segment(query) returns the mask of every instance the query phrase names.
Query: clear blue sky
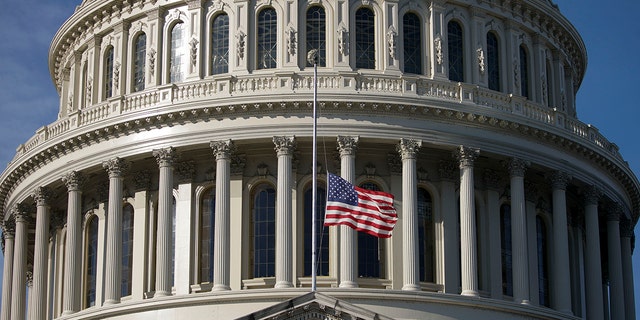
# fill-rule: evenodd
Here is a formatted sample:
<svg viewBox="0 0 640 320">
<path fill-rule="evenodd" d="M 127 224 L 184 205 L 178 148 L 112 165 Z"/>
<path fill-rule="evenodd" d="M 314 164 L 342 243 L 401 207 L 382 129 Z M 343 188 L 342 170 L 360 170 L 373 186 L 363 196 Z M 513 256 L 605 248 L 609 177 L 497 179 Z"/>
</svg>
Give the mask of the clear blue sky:
<svg viewBox="0 0 640 320">
<path fill-rule="evenodd" d="M 577 102 L 578 116 L 581 121 L 594 125 L 611 141 L 616 143 L 636 175 L 640 174 L 640 146 L 637 141 L 640 136 L 640 100 L 632 94 L 640 92 L 636 78 L 640 73 L 640 59 L 636 58 L 640 50 L 640 20 L 636 17 L 640 9 L 640 0 L 620 0 L 606 4 L 602 1 L 590 0 L 556 0 L 562 13 L 570 20 L 581 34 L 588 50 L 588 62 L 587 73 L 578 94 Z M 47 58 L 50 41 L 61 24 L 82 0 L 3 0 L 0 15 L 3 26 L 0 30 L 0 147 L 0 168 L 4 168 L 14 155 L 16 147 L 30 138 L 38 128 L 55 121 L 59 102 L 48 71 Z M 633 256 L 636 306 L 640 300 L 640 255 L 637 251 Z M 3 261 L 0 255 L 0 276 Z M 636 234 L 640 234 L 640 229 L 636 226 Z"/>
</svg>

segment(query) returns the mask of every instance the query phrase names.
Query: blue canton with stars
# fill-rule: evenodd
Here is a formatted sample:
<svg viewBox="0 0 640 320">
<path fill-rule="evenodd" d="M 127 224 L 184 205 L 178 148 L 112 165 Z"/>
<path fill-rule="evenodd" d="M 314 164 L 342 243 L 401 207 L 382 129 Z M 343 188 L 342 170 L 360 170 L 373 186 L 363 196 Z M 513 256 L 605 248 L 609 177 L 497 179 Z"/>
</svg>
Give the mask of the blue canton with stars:
<svg viewBox="0 0 640 320">
<path fill-rule="evenodd" d="M 328 182 L 329 189 L 328 192 L 328 201 L 332 201 L 339 202 L 354 206 L 358 206 L 358 197 L 353 185 L 348 182 L 340 177 L 330 173 L 328 175 L 329 184 Z"/>
</svg>

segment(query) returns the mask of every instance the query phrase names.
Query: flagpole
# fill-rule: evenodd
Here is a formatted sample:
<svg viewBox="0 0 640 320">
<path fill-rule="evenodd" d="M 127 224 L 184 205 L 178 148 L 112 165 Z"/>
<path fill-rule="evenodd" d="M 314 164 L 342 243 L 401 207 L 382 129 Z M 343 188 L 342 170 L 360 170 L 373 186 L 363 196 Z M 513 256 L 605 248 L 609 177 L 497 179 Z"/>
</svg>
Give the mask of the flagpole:
<svg viewBox="0 0 640 320">
<path fill-rule="evenodd" d="M 316 292 L 317 272 L 317 235 L 316 224 L 317 208 L 316 210 L 317 202 L 317 147 L 316 143 L 317 133 L 317 71 L 318 49 L 313 49 L 308 52 L 307 59 L 309 63 L 313 64 L 314 68 L 313 85 L 313 118 L 312 161 L 312 240 L 311 244 L 312 250 L 312 262 L 311 266 L 312 274 L 312 292 Z"/>
</svg>

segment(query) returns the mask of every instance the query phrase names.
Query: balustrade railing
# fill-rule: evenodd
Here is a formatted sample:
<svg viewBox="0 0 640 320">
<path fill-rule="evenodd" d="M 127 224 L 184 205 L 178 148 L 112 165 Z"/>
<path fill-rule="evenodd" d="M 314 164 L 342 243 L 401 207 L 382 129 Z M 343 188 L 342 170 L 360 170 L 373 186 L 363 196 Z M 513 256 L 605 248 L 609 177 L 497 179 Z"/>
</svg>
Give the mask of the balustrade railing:
<svg viewBox="0 0 640 320">
<path fill-rule="evenodd" d="M 354 93 L 416 97 L 420 99 L 425 97 L 481 106 L 493 110 L 492 114 L 499 113 L 519 116 L 527 120 L 561 129 L 576 137 L 590 142 L 618 159 L 622 159 L 617 146 L 601 135 L 597 129 L 559 111 L 538 104 L 521 97 L 498 92 L 472 85 L 414 77 L 403 77 L 395 75 L 385 75 L 334 72 L 318 75 L 318 90 L 333 89 L 332 93 L 350 95 Z M 162 105 L 177 105 L 193 99 L 212 99 L 230 97 L 260 95 L 276 92 L 285 94 L 313 90 L 313 74 L 288 72 L 287 73 L 262 75 L 258 74 L 212 78 L 157 87 L 106 101 L 78 111 L 47 126 L 40 130 L 30 139 L 18 148 L 13 161 L 50 140 L 78 128 L 142 110 L 150 109 Z"/>
</svg>

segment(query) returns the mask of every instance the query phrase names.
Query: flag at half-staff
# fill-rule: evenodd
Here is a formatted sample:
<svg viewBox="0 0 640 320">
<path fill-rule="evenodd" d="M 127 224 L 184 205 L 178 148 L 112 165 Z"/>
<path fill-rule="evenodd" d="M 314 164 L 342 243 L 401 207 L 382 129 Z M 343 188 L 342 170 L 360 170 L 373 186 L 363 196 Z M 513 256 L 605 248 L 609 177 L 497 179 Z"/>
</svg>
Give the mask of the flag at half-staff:
<svg viewBox="0 0 640 320">
<path fill-rule="evenodd" d="M 394 196 L 388 193 L 377 191 L 372 191 L 355 186 L 338 176 L 328 173 L 328 191 L 325 214 L 324 226 L 345 225 L 362 232 L 381 238 L 389 238 L 397 221 L 397 213 L 393 206 Z"/>
</svg>

